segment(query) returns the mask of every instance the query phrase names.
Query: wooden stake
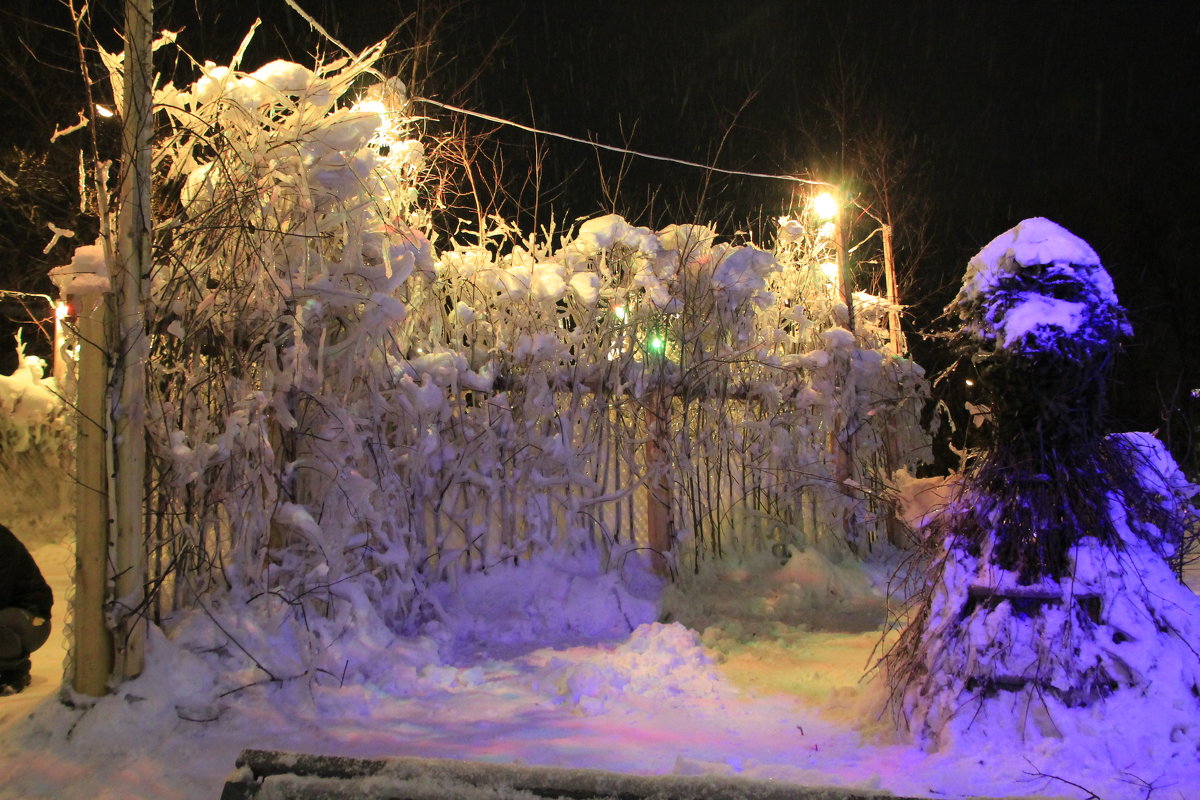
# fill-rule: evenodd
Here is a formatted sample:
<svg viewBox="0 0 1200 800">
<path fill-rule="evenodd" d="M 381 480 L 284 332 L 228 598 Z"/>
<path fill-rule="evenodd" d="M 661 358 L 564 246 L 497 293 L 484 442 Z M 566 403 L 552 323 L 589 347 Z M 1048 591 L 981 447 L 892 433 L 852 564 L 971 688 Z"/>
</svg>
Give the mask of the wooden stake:
<svg viewBox="0 0 1200 800">
<path fill-rule="evenodd" d="M 651 476 L 647 485 L 647 512 L 648 544 L 652 551 L 660 555 L 654 562 L 655 569 L 665 575 L 668 570 L 667 555 L 671 548 L 670 516 L 672 500 L 670 483 L 667 473 L 669 466 L 667 451 L 669 444 L 669 420 L 670 396 L 660 387 L 653 391 L 645 410 L 646 429 L 648 434 L 645 450 L 646 469 Z"/>
<path fill-rule="evenodd" d="M 76 511 L 76 569 L 73 615 L 74 644 L 71 682 L 75 692 L 94 697 L 105 695 L 112 670 L 112 641 L 104 616 L 107 580 L 108 514 L 108 491 L 106 462 L 107 380 L 107 355 L 103 347 L 105 327 L 103 298 L 99 293 L 72 297 L 78 312 L 76 327 L 80 349 L 77 380 Z"/>
</svg>

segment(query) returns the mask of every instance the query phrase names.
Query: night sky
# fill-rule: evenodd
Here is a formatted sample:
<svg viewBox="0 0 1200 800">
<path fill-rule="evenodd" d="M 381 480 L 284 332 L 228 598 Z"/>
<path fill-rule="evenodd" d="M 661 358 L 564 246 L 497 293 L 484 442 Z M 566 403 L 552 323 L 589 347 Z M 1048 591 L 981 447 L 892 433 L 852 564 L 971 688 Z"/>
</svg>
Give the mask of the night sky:
<svg viewBox="0 0 1200 800">
<path fill-rule="evenodd" d="M 1200 423 L 1200 366 L 1193 220 L 1200 211 L 1196 108 L 1200 99 L 1200 8 L 1194 3 L 760 1 L 756 3 L 494 0 L 462 3 L 309 0 L 301 3 L 350 47 L 363 48 L 399 25 L 397 57 L 411 56 L 412 31 L 433 31 L 432 47 L 417 52 L 421 94 L 562 133 L 736 170 L 804 175 L 839 183 L 877 210 L 886 197 L 895 219 L 912 326 L 927 327 L 952 295 L 968 260 L 984 243 L 1027 216 L 1047 216 L 1092 243 L 1111 273 L 1136 329 L 1114 377 L 1113 427 L 1159 429 L 1179 457 L 1191 452 L 1190 432 Z M 706 220 L 726 231 L 750 229 L 785 212 L 792 187 L 788 183 L 725 176 L 617 155 L 473 121 L 470 132 L 492 132 L 484 147 L 498 165 L 505 190 L 495 201 L 526 226 L 616 210 L 641 225 Z M 54 123 L 73 122 L 78 86 L 69 73 L 73 45 L 66 36 L 24 21 L 57 19 L 45 0 L 10 0 L 0 12 L 0 47 L 10 72 L 35 72 L 34 81 L 10 80 L 0 113 L 0 144 L 42 148 Z M 248 69 L 278 56 L 306 62 L 321 45 L 281 0 L 182 0 L 158 5 L 159 27 L 185 28 L 180 40 L 196 58 L 226 61 L 255 15 L 265 23 L 245 62 Z M 946 362 L 937 342 L 915 343 L 918 360 L 934 370 Z M 97 34 L 112 44 L 114 0 L 98 11 Z M 439 126 L 451 122 L 445 112 L 425 107 Z"/>
</svg>

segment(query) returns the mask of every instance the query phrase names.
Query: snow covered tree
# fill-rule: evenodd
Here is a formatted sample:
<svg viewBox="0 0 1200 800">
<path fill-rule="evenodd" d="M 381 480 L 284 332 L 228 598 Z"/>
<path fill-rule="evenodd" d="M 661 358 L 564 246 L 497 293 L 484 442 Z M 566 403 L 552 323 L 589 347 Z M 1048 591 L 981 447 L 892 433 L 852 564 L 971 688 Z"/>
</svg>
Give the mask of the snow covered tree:
<svg viewBox="0 0 1200 800">
<path fill-rule="evenodd" d="M 1195 648 L 1200 600 L 1177 580 L 1168 561 L 1180 551 L 1183 529 L 1191 523 L 1190 497 L 1195 493 L 1159 442 L 1147 434 L 1104 435 L 1105 376 L 1121 339 L 1131 332 L 1106 270 L 1088 243 L 1048 220 L 1034 217 L 996 238 L 971 260 L 961 291 L 949 308 L 964 324 L 955 345 L 973 363 L 990 408 L 990 442 L 963 471 L 955 496 L 927 531 L 931 560 L 901 636 L 886 657 L 898 712 L 931 747 L 973 722 L 1014 730 L 1020 735 L 1061 736 L 1056 710 L 1094 705 L 1120 720 L 1113 710 L 1164 701 L 1162 725 L 1177 725 L 1181 715 L 1195 714 L 1200 693 L 1200 663 Z M 1184 725 L 1181 735 L 1198 735 L 1193 725 Z"/>
</svg>

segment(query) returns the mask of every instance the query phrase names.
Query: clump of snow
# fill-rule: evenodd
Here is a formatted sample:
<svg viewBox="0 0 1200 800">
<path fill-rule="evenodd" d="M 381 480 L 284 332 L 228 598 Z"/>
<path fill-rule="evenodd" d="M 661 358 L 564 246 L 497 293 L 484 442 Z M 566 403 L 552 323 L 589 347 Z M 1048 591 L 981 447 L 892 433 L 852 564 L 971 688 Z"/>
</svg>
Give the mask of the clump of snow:
<svg viewBox="0 0 1200 800">
<path fill-rule="evenodd" d="M 639 626 L 625 641 L 613 648 L 604 662 L 598 663 L 585 651 L 565 650 L 549 656 L 534 688 L 544 689 L 559 702 L 572 704 L 585 713 L 598 714 L 630 694 L 646 702 L 661 704 L 692 703 L 700 699 L 718 698 L 728 690 L 701 643 L 699 635 L 677 623 L 665 625 L 649 623 Z"/>
<path fill-rule="evenodd" d="M 1044 352 L 1058 348 L 1068 340 L 1085 349 L 1108 347 L 1114 338 L 1132 333 L 1117 299 L 1111 278 L 1093 249 L 1085 241 L 1050 220 L 1041 217 L 1027 219 L 994 239 L 970 260 L 962 287 L 948 310 L 956 311 L 964 323 L 964 332 L 985 347 L 1014 352 Z"/>
<path fill-rule="evenodd" d="M 919 532 L 929 527 L 935 518 L 946 509 L 954 498 L 958 485 L 959 475 L 917 478 L 904 468 L 893 473 L 891 477 L 891 484 L 901 516 L 910 530 Z"/>
<path fill-rule="evenodd" d="M 49 272 L 49 276 L 63 297 L 79 294 L 102 293 L 109 291 L 110 285 L 109 270 L 102 243 L 97 243 L 76 248 L 69 264 L 53 268 Z"/>
<path fill-rule="evenodd" d="M 580 227 L 572 246 L 587 255 L 595 255 L 604 250 L 622 247 L 652 255 L 658 251 L 659 245 L 657 238 L 648 228 L 632 226 L 616 213 L 586 220 Z"/>
<path fill-rule="evenodd" d="M 1036 295 L 1032 295 L 1009 310 L 998 327 L 1003 336 L 1002 348 L 1011 348 L 1017 345 L 1040 326 L 1054 327 L 1061 331 L 1061 335 L 1069 336 L 1075 334 L 1083 322 L 1087 307 L 1084 303 L 1070 302 Z"/>
<path fill-rule="evenodd" d="M 439 609 L 438 618 L 421 629 L 432 635 L 445 630 L 453 637 L 449 644 L 456 653 L 510 652 L 515 648 L 530 648 L 543 641 L 586 641 L 621 637 L 658 617 L 657 582 L 645 574 L 635 556 L 627 556 L 628 564 L 623 570 L 605 570 L 595 553 L 567 556 L 546 552 L 517 564 L 503 563 L 460 579 L 457 586 L 440 585 L 429 590 Z"/>
<path fill-rule="evenodd" d="M 770 295 L 764 293 L 767 278 L 780 267 L 773 254 L 750 245 L 735 248 L 726 246 L 714 252 L 719 261 L 713 272 L 712 284 L 723 304 L 728 308 L 734 308 L 749 300 L 765 305 L 771 301 Z"/>
<path fill-rule="evenodd" d="M 822 332 L 821 336 L 827 344 L 828 347 L 833 350 L 845 350 L 853 347 L 855 343 L 855 335 L 850 331 L 842 327 L 832 327 Z"/>
<path fill-rule="evenodd" d="M 1003 275 L 1014 275 L 1023 268 L 1040 265 L 1054 265 L 1093 268 L 1102 266 L 1099 257 L 1086 241 L 1045 217 L 1033 217 L 1025 220 L 995 238 L 981 249 L 969 262 L 962 292 L 966 295 L 986 293 L 994 290 Z M 1106 283 L 1109 301 L 1116 302 L 1110 281 Z M 1102 290 L 1106 282 L 1099 277 L 1099 284 Z"/>
<path fill-rule="evenodd" d="M 62 445 L 66 437 L 66 410 L 54 377 L 44 377 L 46 365 L 44 360 L 36 356 L 25 356 L 10 375 L 0 375 L 0 454 L 7 457 L 37 448 L 51 452 Z"/>
</svg>

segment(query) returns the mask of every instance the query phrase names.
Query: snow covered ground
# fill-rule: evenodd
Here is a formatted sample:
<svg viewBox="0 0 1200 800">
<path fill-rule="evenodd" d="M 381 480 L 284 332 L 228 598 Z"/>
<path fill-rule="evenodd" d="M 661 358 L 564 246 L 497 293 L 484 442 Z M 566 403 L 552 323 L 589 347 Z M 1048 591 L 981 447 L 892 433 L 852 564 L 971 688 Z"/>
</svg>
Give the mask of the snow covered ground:
<svg viewBox="0 0 1200 800">
<path fill-rule="evenodd" d="M 662 590 L 650 581 L 619 583 L 579 562 L 535 565 L 493 573 L 442 598 L 445 621 L 412 638 L 398 638 L 365 616 L 355 639 L 330 645 L 343 665 L 313 679 L 288 679 L 289 631 L 258 628 L 253 608 L 214 609 L 179 622 L 171 638 L 152 632 L 146 674 L 89 708 L 71 708 L 59 701 L 65 612 L 72 558 L 69 540 L 17 530 L 33 541 L 33 553 L 56 589 L 55 636 L 35 657 L 34 685 L 23 695 L 0 699 L 0 797 L 72 800 L 119 798 L 215 799 L 240 750 L 247 747 L 362 756 L 411 756 L 594 768 L 644 774 L 743 776 L 805 785 L 840 786 L 930 797 L 1038 797 L 1186 800 L 1200 796 L 1200 765 L 1192 752 L 1167 763 L 1145 763 L 1131 719 L 1127 742 L 1047 739 L 1022 745 L 1001 731 L 977 729 L 942 752 L 925 753 L 904 742 L 877 713 L 881 686 L 862 677 L 879 639 L 884 610 L 882 588 L 895 557 L 867 565 L 809 548 L 782 564 L 775 558 L 751 559 Z M 243 647 L 281 679 L 270 682 L 239 648 Z M 239 630 L 237 647 L 212 620 Z"/>
</svg>

